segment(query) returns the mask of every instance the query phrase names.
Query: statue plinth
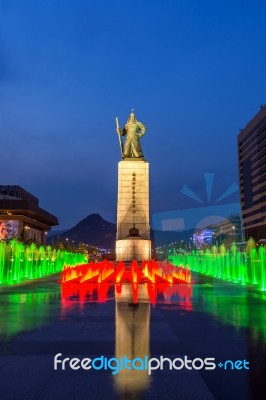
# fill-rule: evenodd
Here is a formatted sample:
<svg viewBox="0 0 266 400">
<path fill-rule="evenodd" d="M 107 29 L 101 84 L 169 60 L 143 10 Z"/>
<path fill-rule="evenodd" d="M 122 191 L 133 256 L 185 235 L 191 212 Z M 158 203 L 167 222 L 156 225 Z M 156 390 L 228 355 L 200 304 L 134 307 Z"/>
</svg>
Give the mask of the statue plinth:
<svg viewBox="0 0 266 400">
<path fill-rule="evenodd" d="M 144 158 L 144 157 L 133 158 L 129 157 L 131 158 L 127 157 L 123 157 L 123 161 L 133 161 L 131 160 L 138 161 L 146 161 Z"/>
<path fill-rule="evenodd" d="M 117 225 L 116 258 L 118 260 L 130 261 L 134 259 L 138 261 L 147 260 L 151 258 L 150 228 L 149 221 L 149 163 L 143 159 L 137 158 L 127 158 L 118 163 L 118 190 L 117 213 Z M 138 231 L 138 235 L 132 234 L 134 230 Z"/>
</svg>

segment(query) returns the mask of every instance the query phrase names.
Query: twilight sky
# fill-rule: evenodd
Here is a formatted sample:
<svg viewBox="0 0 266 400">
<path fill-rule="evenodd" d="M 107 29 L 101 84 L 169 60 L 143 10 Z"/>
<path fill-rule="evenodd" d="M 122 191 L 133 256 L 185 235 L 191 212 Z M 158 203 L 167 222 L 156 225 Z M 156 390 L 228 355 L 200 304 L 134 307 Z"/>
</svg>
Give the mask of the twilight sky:
<svg viewBox="0 0 266 400">
<path fill-rule="evenodd" d="M 238 183 L 236 138 L 238 133 L 259 110 L 260 105 L 266 102 L 266 28 L 265 21 L 266 1 L 225 0 L 219 2 L 211 0 L 111 0 L 0 0 L 0 184 L 18 184 L 40 198 L 40 205 L 58 217 L 62 228 L 71 227 L 90 213 L 99 212 L 106 220 L 115 221 L 117 186 L 117 163 L 120 159 L 119 148 L 115 126 L 115 117 L 119 116 L 121 125 L 126 121 L 131 109 L 135 109 L 137 119 L 147 125 L 147 133 L 141 141 L 145 158 L 150 162 L 151 180 L 151 213 L 197 207 L 198 203 L 179 192 L 187 184 L 205 203 L 207 198 L 204 180 L 204 173 L 214 173 L 212 201 L 219 197 L 234 182 Z M 225 201 L 238 202 L 238 192 L 228 197 Z"/>
</svg>

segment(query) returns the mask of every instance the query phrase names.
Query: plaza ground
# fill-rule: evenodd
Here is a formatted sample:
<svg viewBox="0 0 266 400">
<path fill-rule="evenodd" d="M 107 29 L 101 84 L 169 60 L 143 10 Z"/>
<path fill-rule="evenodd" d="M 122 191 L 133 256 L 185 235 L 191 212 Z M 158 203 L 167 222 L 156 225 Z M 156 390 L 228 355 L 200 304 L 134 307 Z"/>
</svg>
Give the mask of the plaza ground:
<svg viewBox="0 0 266 400">
<path fill-rule="evenodd" d="M 151 300 L 144 288 L 140 289 L 139 304 L 132 303 L 129 285 L 125 286 L 120 297 L 115 293 L 115 287 L 110 287 L 105 301 L 99 301 L 96 291 L 82 302 L 76 293 L 67 297 L 62 294 L 58 276 L 47 278 L 36 283 L 11 288 L 0 293 L 0 314 L 1 318 L 0 339 L 0 391 L 2 400 L 46 400 L 120 399 L 198 399 L 202 400 L 215 399 L 263 399 L 264 369 L 266 362 L 266 320 L 265 297 L 262 292 L 193 274 L 193 284 L 177 285 L 160 293 Z M 55 371 L 53 366 L 54 356 L 61 352 L 64 357 L 117 357 L 127 355 L 156 357 L 163 356 L 172 359 L 179 357 L 201 358 L 214 357 L 217 363 L 227 360 L 247 360 L 250 364 L 250 370 L 227 370 L 217 368 L 213 371 L 165 370 L 156 370 L 149 377 L 146 371 L 122 371 L 113 376 L 110 370 L 92 371 L 66 369 Z"/>
</svg>

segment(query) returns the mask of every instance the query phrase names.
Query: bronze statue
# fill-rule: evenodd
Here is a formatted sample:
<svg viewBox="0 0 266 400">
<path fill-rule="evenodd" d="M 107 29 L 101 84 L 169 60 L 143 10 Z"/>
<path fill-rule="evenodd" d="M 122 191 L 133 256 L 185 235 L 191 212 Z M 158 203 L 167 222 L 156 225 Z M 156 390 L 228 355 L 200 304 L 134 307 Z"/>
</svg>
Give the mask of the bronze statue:
<svg viewBox="0 0 266 400">
<path fill-rule="evenodd" d="M 123 158 L 144 158 L 140 143 L 140 138 L 145 134 L 146 128 L 141 122 L 137 121 L 133 109 L 127 122 L 122 130 L 119 128 L 118 119 L 116 118 L 117 129 L 116 130 L 118 134 L 119 138 L 120 147 L 121 153 Z M 126 136 L 124 144 L 122 143 L 121 136 Z"/>
</svg>

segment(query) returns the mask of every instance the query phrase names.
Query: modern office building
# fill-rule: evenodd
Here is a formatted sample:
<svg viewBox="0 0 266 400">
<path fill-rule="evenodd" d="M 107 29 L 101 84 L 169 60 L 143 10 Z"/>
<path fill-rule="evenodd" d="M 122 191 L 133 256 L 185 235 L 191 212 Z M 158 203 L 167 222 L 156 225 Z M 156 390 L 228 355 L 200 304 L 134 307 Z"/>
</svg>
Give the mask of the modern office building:
<svg viewBox="0 0 266 400">
<path fill-rule="evenodd" d="M 253 236 L 254 240 L 266 239 L 266 106 L 265 104 L 243 130 L 241 130 L 238 136 L 238 151 L 239 171 L 240 197 L 243 225 L 246 239 Z"/>
<path fill-rule="evenodd" d="M 239 214 L 231 214 L 225 219 L 219 223 L 208 226 L 208 228 L 212 230 L 213 234 L 213 244 L 218 244 L 224 243 L 228 245 L 232 244 L 233 242 L 238 243 L 242 242 L 243 240 L 242 226 L 241 219 Z"/>
<path fill-rule="evenodd" d="M 215 224 L 208 225 L 205 229 L 197 230 L 193 235 L 193 244 L 195 248 L 199 249 L 203 248 L 207 245 L 219 245 L 224 244 L 229 247 L 233 243 L 241 243 L 243 240 L 241 219 L 239 214 L 232 214 L 220 222 Z"/>
<path fill-rule="evenodd" d="M 56 217 L 39 207 L 39 200 L 34 196 L 19 186 L 15 185 L 0 185 L 0 240 L 9 240 L 15 238 L 28 242 L 34 241 L 38 244 L 45 244 L 46 235 L 52 226 L 58 225 L 58 221 Z"/>
</svg>

